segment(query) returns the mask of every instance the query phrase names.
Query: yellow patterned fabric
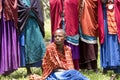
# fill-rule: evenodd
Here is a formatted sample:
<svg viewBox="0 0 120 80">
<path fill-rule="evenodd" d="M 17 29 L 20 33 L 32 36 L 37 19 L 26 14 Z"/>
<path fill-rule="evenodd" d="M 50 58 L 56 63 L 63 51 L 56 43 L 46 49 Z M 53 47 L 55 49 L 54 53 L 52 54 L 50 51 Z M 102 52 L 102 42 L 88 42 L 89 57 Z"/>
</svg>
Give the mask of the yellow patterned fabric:
<svg viewBox="0 0 120 80">
<path fill-rule="evenodd" d="M 72 62 L 72 57 L 71 48 L 65 45 L 64 48 L 64 52 L 65 50 L 64 54 L 63 54 L 56 50 L 56 46 L 55 43 L 51 43 L 51 44 L 47 46 L 46 53 L 43 59 L 42 67 L 43 69 L 43 76 L 42 74 L 43 79 L 47 78 L 50 74 L 50 73 L 56 69 L 66 69 L 64 70 L 74 69 L 73 60 Z"/>
</svg>

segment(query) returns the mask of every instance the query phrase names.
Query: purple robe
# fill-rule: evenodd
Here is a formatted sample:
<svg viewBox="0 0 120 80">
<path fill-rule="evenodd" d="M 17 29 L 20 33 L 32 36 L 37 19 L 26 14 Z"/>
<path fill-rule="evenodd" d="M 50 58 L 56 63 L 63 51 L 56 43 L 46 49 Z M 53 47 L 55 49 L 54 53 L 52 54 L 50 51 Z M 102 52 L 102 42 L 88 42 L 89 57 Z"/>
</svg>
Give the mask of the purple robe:
<svg viewBox="0 0 120 80">
<path fill-rule="evenodd" d="M 6 13 L 4 11 L 3 13 L 3 9 L 1 13 L 0 26 L 0 74 L 7 74 L 14 71 L 15 70 L 20 66 L 19 49 L 19 44 L 17 38 L 18 40 L 17 36 L 17 32 L 15 24 L 13 19 L 6 20 L 6 19 L 7 18 L 2 15 Z"/>
</svg>

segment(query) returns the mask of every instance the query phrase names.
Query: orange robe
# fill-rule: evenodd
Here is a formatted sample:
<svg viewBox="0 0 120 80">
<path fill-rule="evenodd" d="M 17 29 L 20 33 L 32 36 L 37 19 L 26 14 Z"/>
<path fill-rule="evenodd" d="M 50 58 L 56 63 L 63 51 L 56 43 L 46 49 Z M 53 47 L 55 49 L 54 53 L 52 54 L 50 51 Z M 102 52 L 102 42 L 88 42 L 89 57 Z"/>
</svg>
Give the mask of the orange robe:
<svg viewBox="0 0 120 80">
<path fill-rule="evenodd" d="M 98 27 L 97 16 L 97 0 L 82 0 L 84 1 L 83 4 L 82 14 L 80 9 L 81 5 L 81 0 L 79 0 L 80 4 L 79 5 L 79 13 L 81 13 L 81 16 L 79 18 L 81 27 L 82 33 L 88 36 L 90 36 L 97 37 L 98 35 L 97 31 Z"/>
</svg>

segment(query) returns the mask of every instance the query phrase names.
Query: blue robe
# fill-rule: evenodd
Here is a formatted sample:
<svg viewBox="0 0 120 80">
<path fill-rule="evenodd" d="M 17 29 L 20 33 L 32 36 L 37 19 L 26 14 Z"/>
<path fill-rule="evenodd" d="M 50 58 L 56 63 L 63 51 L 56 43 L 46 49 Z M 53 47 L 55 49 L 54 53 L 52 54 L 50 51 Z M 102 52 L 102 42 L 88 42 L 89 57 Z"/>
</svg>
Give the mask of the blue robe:
<svg viewBox="0 0 120 80">
<path fill-rule="evenodd" d="M 101 65 L 104 69 L 109 70 L 114 70 L 115 73 L 120 73 L 120 44 L 118 42 L 118 38 L 117 34 L 109 34 L 108 31 L 107 17 L 106 12 L 106 6 L 104 3 L 103 8 L 104 22 L 104 29 L 105 35 L 105 39 L 103 44 L 101 44 L 101 51 L 100 49 L 101 55 Z"/>
<path fill-rule="evenodd" d="M 66 70 L 62 72 L 53 72 L 48 76 L 46 80 L 90 80 L 88 78 L 82 75 L 79 71 L 75 70 Z"/>
</svg>

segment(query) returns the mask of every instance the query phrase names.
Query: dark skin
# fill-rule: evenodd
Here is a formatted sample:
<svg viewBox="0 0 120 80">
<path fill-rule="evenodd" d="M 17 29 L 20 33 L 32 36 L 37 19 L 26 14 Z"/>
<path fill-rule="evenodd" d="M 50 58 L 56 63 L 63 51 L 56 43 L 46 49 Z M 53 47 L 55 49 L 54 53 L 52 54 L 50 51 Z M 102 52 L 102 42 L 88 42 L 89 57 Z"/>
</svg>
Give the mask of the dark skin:
<svg viewBox="0 0 120 80">
<path fill-rule="evenodd" d="M 113 3 L 115 1 L 113 0 L 101 0 L 102 3 L 108 3 L 106 2 L 110 3 L 109 2 Z"/>
<path fill-rule="evenodd" d="M 29 64 L 26 66 L 27 71 L 27 75 L 28 75 L 32 74 Z"/>
<path fill-rule="evenodd" d="M 108 0 L 101 0 L 102 3 L 106 3 Z"/>
<path fill-rule="evenodd" d="M 57 29 L 55 32 L 54 37 L 54 41 L 57 47 L 57 49 L 60 53 L 64 53 L 64 42 L 66 37 L 65 32 L 63 29 Z"/>
</svg>

